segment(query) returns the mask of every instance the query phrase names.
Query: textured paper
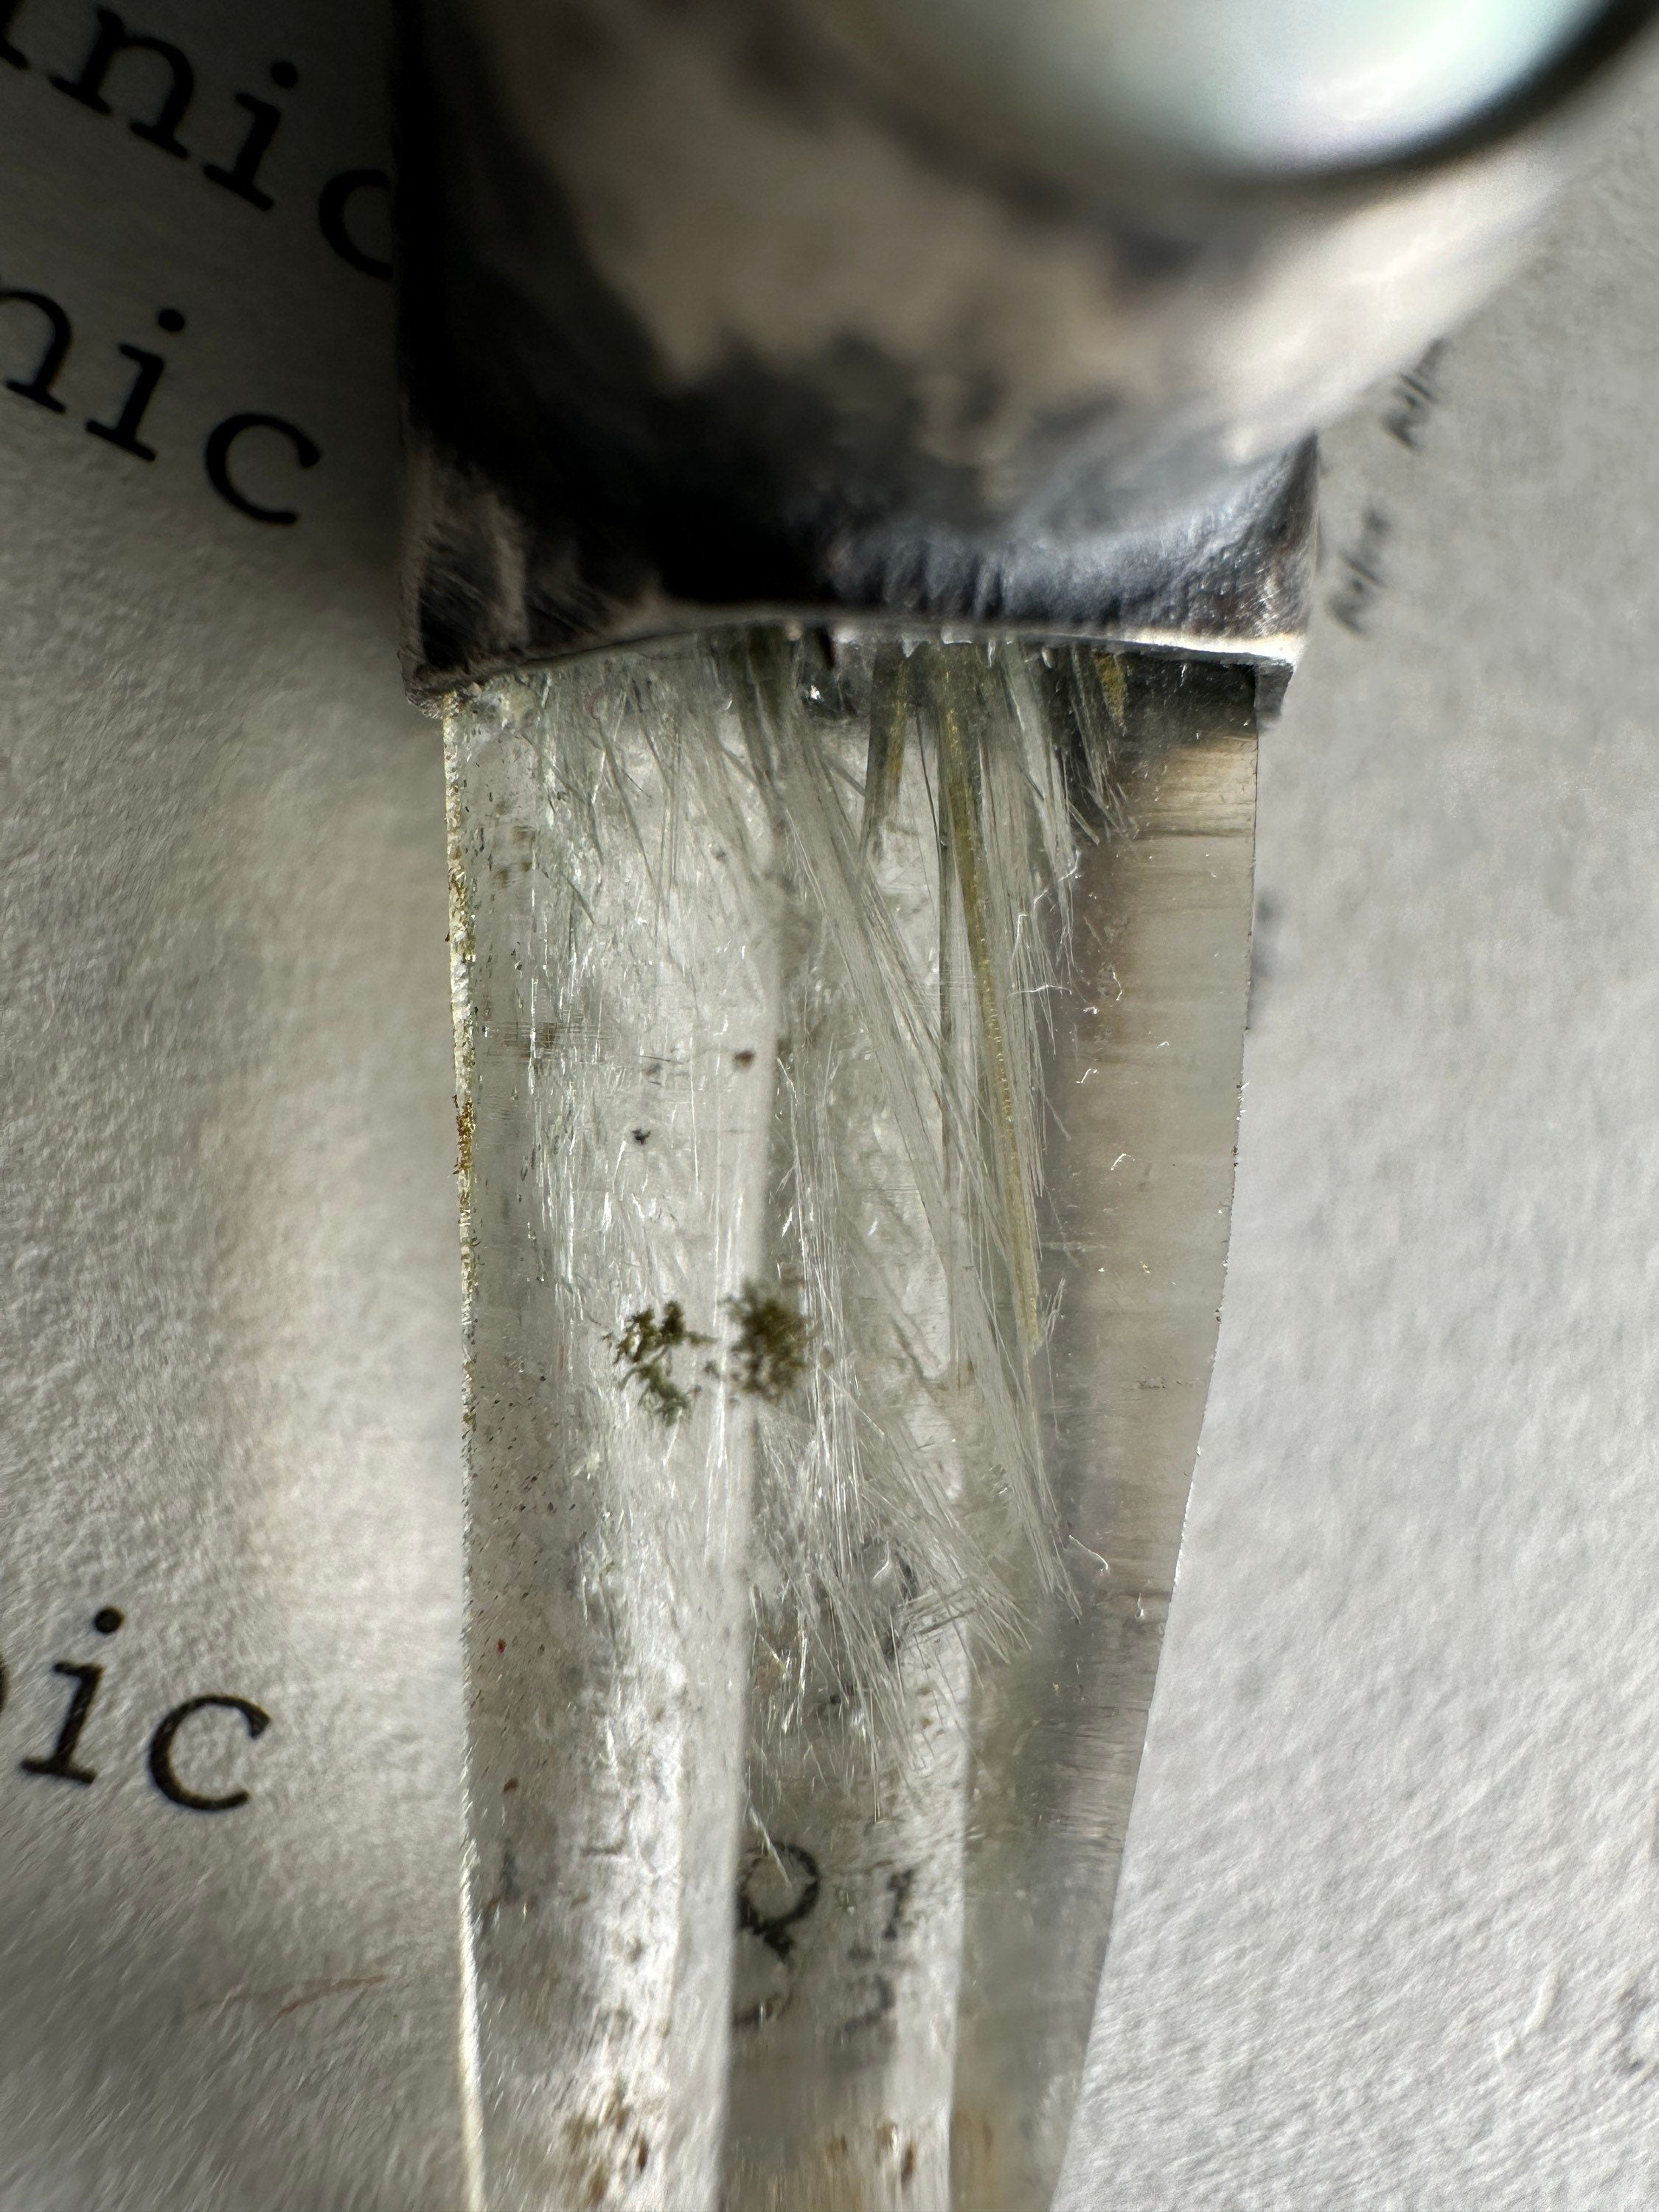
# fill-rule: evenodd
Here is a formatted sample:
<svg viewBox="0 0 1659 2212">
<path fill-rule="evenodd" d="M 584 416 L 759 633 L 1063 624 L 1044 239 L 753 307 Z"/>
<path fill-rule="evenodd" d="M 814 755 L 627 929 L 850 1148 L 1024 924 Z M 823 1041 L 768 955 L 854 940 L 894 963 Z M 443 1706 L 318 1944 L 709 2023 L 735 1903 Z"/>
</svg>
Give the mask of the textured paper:
<svg viewBox="0 0 1659 2212">
<path fill-rule="evenodd" d="M 1321 625 L 1261 767 L 1257 963 L 1231 1255 L 1216 1375 L 1123 1879 L 1073 2206 L 1626 2211 L 1659 2195 L 1659 1469 L 1653 1444 L 1659 1309 L 1659 652 L 1654 623 L 1659 461 L 1650 424 L 1659 308 L 1659 124 L 1651 94 L 1569 204 L 1534 270 L 1430 368 L 1431 405 L 1399 386 L 1329 441 Z"/>
<path fill-rule="evenodd" d="M 90 44 L 94 11 L 78 0 L 31 0 L 9 27 L 33 69 L 0 68 L 0 283 L 46 291 L 75 320 L 58 414 L 0 389 L 0 2203 L 7 2212 L 449 2212 L 459 2197 L 456 2015 L 459 1339 L 440 739 L 403 702 L 394 646 L 394 434 L 388 284 L 346 264 L 320 236 L 316 198 L 331 174 L 385 162 L 384 23 L 373 8 L 159 5 L 129 21 L 179 43 L 198 79 L 179 160 L 131 134 L 163 84 L 155 57 L 122 61 L 104 118 L 52 88 Z M 300 520 L 261 525 L 215 494 L 201 459 L 210 426 L 234 411 L 265 410 L 304 429 L 323 458 L 300 472 L 277 441 L 240 447 L 246 485 Z M 271 1717 L 257 1741 L 222 1708 L 185 1724 L 175 1765 L 199 1795 L 250 1791 L 246 1806 L 209 1816 L 169 1802 L 149 1778 L 146 1748 L 163 1713 L 200 1693 L 240 1694 Z M 287 110 L 263 174 L 275 206 L 260 211 L 204 177 L 242 137 L 238 88 Z M 21 1773 L 17 1761 L 50 1748 L 72 1689 L 56 1661 L 106 1668 L 78 1749 L 92 1785 Z M 84 432 L 129 386 L 121 342 L 165 357 L 138 459 Z M 34 351 L 30 310 L 0 307 L 1 379 Z M 270 61 L 292 62 L 298 87 L 273 88 Z M 107 1638 L 90 1625 L 106 1605 L 125 1615 Z"/>
</svg>

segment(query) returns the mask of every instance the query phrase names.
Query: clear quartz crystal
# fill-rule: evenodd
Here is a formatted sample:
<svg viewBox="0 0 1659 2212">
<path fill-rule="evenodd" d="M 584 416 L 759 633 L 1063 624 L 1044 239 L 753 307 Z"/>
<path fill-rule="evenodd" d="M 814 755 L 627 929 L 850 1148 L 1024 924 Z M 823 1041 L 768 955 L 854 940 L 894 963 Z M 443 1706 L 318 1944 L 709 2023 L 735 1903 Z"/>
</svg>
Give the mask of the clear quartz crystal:
<svg viewBox="0 0 1659 2212">
<path fill-rule="evenodd" d="M 507 676 L 453 702 L 447 717 L 463 1206 L 470 1335 L 468 2057 L 475 2206 L 493 2212 L 1040 2212 L 1054 2197 L 1091 2021 L 1213 1346 L 1231 1187 L 1248 956 L 1254 789 L 1254 678 L 1245 667 L 1025 643 L 828 638 L 759 627 L 673 639 Z"/>
</svg>

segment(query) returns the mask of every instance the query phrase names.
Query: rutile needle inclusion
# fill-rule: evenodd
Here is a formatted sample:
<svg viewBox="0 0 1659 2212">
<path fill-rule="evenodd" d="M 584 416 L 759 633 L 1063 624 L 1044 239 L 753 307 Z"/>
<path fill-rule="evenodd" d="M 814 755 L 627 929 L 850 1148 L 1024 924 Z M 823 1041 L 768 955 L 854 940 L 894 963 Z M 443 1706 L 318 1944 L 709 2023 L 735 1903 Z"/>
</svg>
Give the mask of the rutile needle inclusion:
<svg viewBox="0 0 1659 2212">
<path fill-rule="evenodd" d="M 1097 1990 L 1212 1354 L 1230 1201 L 1248 956 L 1254 789 L 1254 676 L 1247 666 L 1025 643 L 858 639 L 757 628 L 686 636 L 515 672 L 452 700 L 447 720 L 470 1367 L 468 2041 L 475 2212 L 1043 2212 L 1056 2187 Z"/>
</svg>

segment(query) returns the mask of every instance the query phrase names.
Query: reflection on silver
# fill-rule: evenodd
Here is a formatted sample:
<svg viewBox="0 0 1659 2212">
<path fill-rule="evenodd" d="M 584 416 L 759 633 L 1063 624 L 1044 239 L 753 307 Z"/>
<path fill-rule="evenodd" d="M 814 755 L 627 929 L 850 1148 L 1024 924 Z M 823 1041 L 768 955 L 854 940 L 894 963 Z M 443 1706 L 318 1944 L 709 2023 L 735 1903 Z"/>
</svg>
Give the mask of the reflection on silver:
<svg viewBox="0 0 1659 2212">
<path fill-rule="evenodd" d="M 502 2212 L 605 2204 L 645 2212 L 1036 2211 L 1052 2197 L 1091 2013 L 1213 1344 L 1231 1188 L 1250 902 L 1255 677 L 1242 667 L 1024 644 L 878 643 L 763 629 L 694 636 L 510 675 L 451 702 L 447 720 L 470 1340 L 469 1903 L 477 2204 Z"/>
</svg>

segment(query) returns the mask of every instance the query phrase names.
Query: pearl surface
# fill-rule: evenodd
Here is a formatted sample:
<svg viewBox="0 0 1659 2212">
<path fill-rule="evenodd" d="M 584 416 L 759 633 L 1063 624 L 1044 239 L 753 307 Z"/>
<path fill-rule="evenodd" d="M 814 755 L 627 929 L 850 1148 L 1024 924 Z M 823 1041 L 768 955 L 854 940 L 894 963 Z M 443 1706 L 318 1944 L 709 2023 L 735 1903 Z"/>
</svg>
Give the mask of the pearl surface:
<svg viewBox="0 0 1659 2212">
<path fill-rule="evenodd" d="M 988 95 L 1012 106 L 1036 126 L 1103 145 L 1153 150 L 1208 166 L 1294 171 L 1358 165 L 1403 154 L 1454 131 L 1513 93 L 1569 48 L 1604 9 L 1605 0 L 882 0 L 893 28 L 923 40 Z"/>
</svg>

